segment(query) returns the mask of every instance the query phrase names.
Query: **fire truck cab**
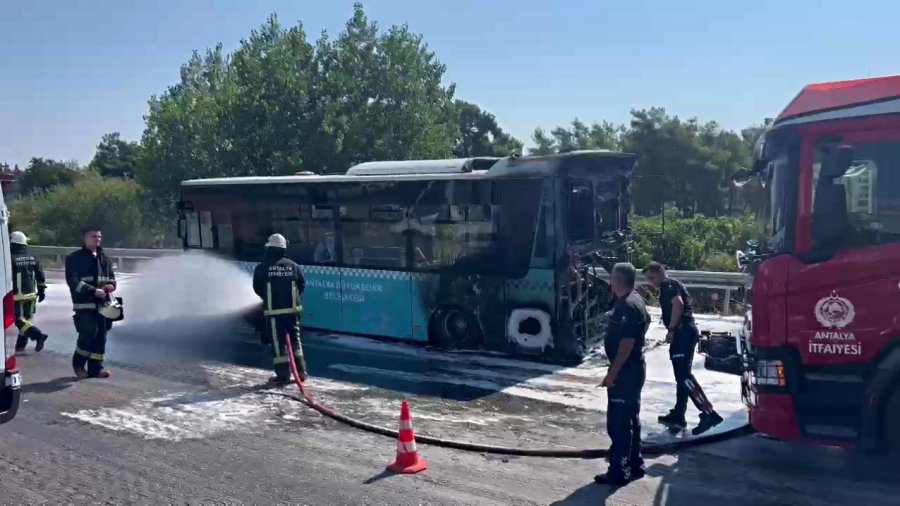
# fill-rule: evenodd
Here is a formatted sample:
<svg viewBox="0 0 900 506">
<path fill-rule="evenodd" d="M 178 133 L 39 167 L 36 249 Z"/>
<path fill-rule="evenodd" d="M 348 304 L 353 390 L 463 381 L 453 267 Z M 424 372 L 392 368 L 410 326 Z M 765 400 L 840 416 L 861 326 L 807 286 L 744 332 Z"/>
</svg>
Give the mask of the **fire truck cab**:
<svg viewBox="0 0 900 506">
<path fill-rule="evenodd" d="M 754 167 L 734 176 L 738 184 L 759 175 L 767 196 L 764 218 L 766 232 L 751 254 L 738 256 L 752 272 L 751 311 L 736 345 L 741 360 L 742 394 L 755 430 L 774 437 L 869 450 L 886 449 L 900 452 L 900 76 L 811 85 L 804 88 L 761 136 Z"/>
</svg>

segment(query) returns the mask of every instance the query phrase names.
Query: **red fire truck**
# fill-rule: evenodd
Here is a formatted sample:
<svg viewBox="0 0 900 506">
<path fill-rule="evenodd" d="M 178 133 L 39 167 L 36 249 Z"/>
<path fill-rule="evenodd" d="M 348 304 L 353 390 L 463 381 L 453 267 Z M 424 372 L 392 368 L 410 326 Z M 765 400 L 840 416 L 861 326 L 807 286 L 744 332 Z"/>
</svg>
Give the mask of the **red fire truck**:
<svg viewBox="0 0 900 506">
<path fill-rule="evenodd" d="M 739 358 L 730 372 L 742 373 L 742 395 L 753 427 L 759 432 L 784 440 L 798 440 L 865 450 L 900 452 L 900 76 L 807 85 L 771 124 L 757 144 L 754 166 L 734 176 L 738 185 L 758 175 L 768 196 L 765 239 L 754 244 L 755 251 L 737 254 L 740 263 L 752 273 L 751 308 L 741 333 L 728 354 Z"/>
</svg>

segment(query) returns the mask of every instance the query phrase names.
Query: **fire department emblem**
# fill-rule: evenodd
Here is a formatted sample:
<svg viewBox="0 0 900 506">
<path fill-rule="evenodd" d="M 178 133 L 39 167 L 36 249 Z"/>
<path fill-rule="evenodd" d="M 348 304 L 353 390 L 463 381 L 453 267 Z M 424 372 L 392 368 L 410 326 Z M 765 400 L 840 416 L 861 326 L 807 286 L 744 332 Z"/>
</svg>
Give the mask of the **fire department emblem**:
<svg viewBox="0 0 900 506">
<path fill-rule="evenodd" d="M 825 328 L 834 328 L 838 329 L 843 328 L 852 323 L 855 317 L 855 310 L 853 305 L 848 299 L 839 296 L 836 292 L 832 291 L 830 296 L 820 299 L 815 306 L 815 316 L 818 322 Z"/>
</svg>

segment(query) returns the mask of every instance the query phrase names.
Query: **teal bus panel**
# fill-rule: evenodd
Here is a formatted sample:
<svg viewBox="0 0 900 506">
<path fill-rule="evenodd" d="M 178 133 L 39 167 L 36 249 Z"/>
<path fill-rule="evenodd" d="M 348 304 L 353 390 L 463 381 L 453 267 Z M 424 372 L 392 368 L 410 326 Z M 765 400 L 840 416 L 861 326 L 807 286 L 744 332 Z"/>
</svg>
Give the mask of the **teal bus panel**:
<svg viewBox="0 0 900 506">
<path fill-rule="evenodd" d="M 411 298 L 412 340 L 419 342 L 428 342 L 429 336 L 429 321 L 436 305 L 436 296 L 439 280 L 439 275 L 428 273 L 412 273 L 412 279 L 410 288 L 411 294 Z"/>
<path fill-rule="evenodd" d="M 301 266 L 306 285 L 302 298 L 303 307 L 302 320 L 303 325 L 315 328 L 327 330 L 340 331 L 342 323 L 342 282 L 341 269 L 332 266 L 310 265 Z"/>
<path fill-rule="evenodd" d="M 412 331 L 410 290 L 411 276 L 409 272 L 348 268 L 341 268 L 342 284 L 342 324 L 341 329 L 345 332 L 403 339 L 412 339 Z"/>
<path fill-rule="evenodd" d="M 554 271 L 549 269 L 531 269 L 523 279 L 506 279 L 506 288 L 507 312 L 517 308 L 528 307 L 542 307 L 554 314 L 556 297 L 555 290 Z"/>
</svg>

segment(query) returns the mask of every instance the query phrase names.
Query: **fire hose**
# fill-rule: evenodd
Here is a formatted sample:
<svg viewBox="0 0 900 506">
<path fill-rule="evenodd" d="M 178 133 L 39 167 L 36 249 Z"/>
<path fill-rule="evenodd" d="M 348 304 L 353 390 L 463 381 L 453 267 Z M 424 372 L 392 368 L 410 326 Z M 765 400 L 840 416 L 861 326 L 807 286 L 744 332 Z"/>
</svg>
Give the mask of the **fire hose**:
<svg viewBox="0 0 900 506">
<path fill-rule="evenodd" d="M 540 448 L 517 448 L 478 444 L 420 435 L 416 435 L 417 442 L 447 448 L 473 452 L 505 455 L 535 457 L 592 459 L 605 458 L 609 453 L 609 448 L 591 449 Z M 306 389 L 298 371 L 290 337 L 286 336 L 286 345 L 292 375 L 302 397 L 298 397 L 282 392 L 270 392 L 268 394 L 282 396 L 303 403 L 322 414 L 339 422 L 364 431 L 393 438 L 398 438 L 398 431 L 382 427 L 355 419 L 317 402 Z M 727 440 L 753 433 L 753 429 L 748 423 L 739 427 L 706 436 L 663 443 L 647 444 L 642 447 L 642 452 L 647 455 L 656 455 L 672 453 L 685 449 Z"/>
</svg>

